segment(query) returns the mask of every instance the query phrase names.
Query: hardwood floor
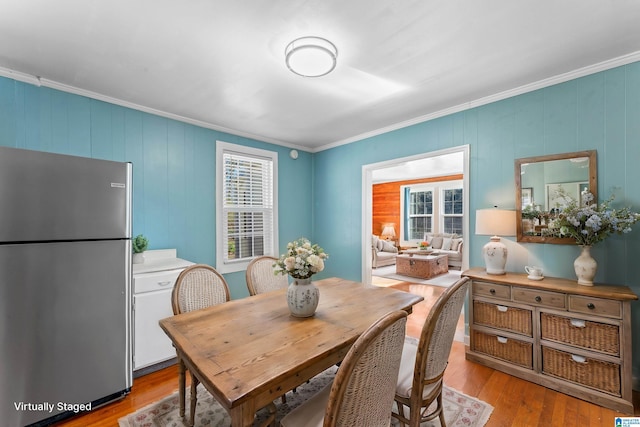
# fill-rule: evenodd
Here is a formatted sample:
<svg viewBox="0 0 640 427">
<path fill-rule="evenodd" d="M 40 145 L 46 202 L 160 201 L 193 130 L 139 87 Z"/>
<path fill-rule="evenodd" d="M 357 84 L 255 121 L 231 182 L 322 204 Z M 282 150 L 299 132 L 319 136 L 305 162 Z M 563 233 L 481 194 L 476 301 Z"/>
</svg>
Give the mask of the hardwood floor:
<svg viewBox="0 0 640 427">
<path fill-rule="evenodd" d="M 578 426 L 594 426 L 610 427 L 614 426 L 614 418 L 618 416 L 629 416 L 571 397 L 466 360 L 464 342 L 456 341 L 453 346 L 448 367 L 445 373 L 445 383 L 449 386 L 491 404 L 494 410 L 486 426 L 490 427 L 511 426 L 538 426 L 542 427 L 557 426 L 567 427 Z M 57 427 L 118 426 L 118 419 L 125 415 L 159 400 L 177 390 L 177 369 L 175 365 L 135 379 L 131 394 L 119 401 L 98 409 L 86 415 L 80 415 L 66 421 L 56 424 Z M 434 302 L 445 288 L 426 285 L 413 285 L 402 281 L 396 284 L 385 283 L 385 285 L 424 296 L 425 300 L 416 306 L 407 323 L 407 333 L 412 336 L 417 336 L 424 320 Z M 640 416 L 640 393 L 634 392 L 635 416 Z M 462 318 L 458 325 L 459 331 L 464 332 L 464 323 Z"/>
</svg>

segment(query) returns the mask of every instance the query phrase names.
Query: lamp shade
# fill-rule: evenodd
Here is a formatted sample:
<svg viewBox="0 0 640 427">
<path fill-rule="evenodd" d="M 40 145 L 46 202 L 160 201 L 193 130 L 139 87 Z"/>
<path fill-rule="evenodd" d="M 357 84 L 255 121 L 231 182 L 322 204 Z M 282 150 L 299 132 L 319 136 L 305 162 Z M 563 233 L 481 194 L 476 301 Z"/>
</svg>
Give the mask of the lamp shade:
<svg viewBox="0 0 640 427">
<path fill-rule="evenodd" d="M 508 210 L 493 208 L 489 209 L 476 210 L 476 235 L 507 236 L 516 236 L 516 212 L 513 210 Z"/>
<path fill-rule="evenodd" d="M 393 223 L 385 223 L 387 224 L 383 224 L 382 232 L 381 233 L 381 237 L 388 239 L 393 239 L 396 235 L 394 225 Z"/>
</svg>

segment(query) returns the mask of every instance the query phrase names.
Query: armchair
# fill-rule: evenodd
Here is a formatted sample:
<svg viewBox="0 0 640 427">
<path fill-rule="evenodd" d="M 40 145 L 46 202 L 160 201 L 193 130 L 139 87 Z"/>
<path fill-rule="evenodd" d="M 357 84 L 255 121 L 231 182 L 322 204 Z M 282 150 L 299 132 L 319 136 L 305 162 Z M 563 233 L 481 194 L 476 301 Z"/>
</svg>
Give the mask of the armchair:
<svg viewBox="0 0 640 427">
<path fill-rule="evenodd" d="M 378 236 L 372 235 L 372 267 L 375 268 L 391 265 L 395 265 L 396 261 L 396 257 L 398 253 L 398 249 L 391 243 L 387 241 L 379 239 Z"/>
</svg>

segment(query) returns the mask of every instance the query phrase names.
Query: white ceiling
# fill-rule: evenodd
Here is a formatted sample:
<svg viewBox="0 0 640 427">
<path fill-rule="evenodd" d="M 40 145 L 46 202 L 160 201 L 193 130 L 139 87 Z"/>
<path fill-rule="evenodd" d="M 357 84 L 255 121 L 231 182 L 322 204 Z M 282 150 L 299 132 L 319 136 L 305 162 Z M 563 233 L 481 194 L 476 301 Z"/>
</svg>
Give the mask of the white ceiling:
<svg viewBox="0 0 640 427">
<path fill-rule="evenodd" d="M 200 125 L 314 152 L 493 99 L 508 93 L 522 91 L 640 59 L 640 1 L 636 0 L 412 0 L 394 1 L 368 0 L 278 0 L 260 1 L 238 0 L 0 0 L 0 74 L 149 111 Z M 337 69 L 322 78 L 303 78 L 290 72 L 284 64 L 284 49 L 291 40 L 307 34 L 329 38 L 339 49 Z"/>
<path fill-rule="evenodd" d="M 399 161 L 389 166 L 377 168 L 372 171 L 372 183 L 377 183 L 394 181 L 437 177 L 460 174 L 464 174 L 464 157 L 463 152 L 458 151 L 452 153 L 435 155 L 417 159 L 412 159 L 405 161 Z"/>
</svg>

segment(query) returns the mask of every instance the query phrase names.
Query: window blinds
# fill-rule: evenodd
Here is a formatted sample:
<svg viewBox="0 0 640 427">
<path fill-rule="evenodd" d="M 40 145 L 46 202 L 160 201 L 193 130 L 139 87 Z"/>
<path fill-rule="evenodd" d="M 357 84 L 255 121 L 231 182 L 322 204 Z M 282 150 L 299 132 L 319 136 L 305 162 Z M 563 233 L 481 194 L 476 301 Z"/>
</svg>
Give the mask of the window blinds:
<svg viewBox="0 0 640 427">
<path fill-rule="evenodd" d="M 272 248 L 274 207 L 273 194 L 273 161 L 269 159 L 231 152 L 225 152 L 223 156 L 224 167 L 223 206 L 223 227 L 225 235 L 222 240 L 227 242 L 228 251 L 224 258 L 226 263 L 267 254 L 268 248 Z"/>
</svg>

